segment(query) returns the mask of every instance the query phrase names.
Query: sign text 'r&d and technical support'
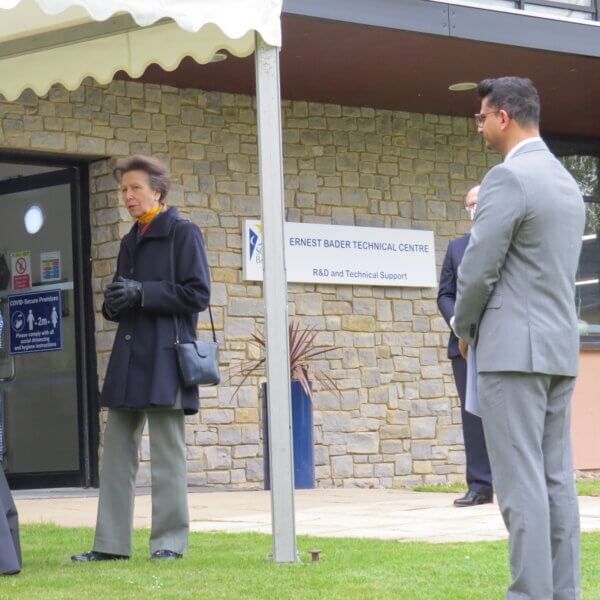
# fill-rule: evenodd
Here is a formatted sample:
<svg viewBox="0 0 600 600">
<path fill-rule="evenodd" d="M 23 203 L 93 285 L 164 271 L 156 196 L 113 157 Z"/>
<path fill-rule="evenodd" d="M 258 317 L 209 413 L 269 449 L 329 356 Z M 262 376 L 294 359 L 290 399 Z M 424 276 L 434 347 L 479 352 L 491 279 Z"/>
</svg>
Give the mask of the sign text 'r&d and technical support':
<svg viewBox="0 0 600 600">
<path fill-rule="evenodd" d="M 285 241 L 287 282 L 324 283 L 333 284 L 420 287 L 436 287 L 434 236 L 432 231 L 331 225 L 285 222 Z M 258 281 L 263 280 L 262 245 L 262 226 L 259 220 L 246 220 L 244 227 L 243 253 L 244 279 Z"/>
</svg>

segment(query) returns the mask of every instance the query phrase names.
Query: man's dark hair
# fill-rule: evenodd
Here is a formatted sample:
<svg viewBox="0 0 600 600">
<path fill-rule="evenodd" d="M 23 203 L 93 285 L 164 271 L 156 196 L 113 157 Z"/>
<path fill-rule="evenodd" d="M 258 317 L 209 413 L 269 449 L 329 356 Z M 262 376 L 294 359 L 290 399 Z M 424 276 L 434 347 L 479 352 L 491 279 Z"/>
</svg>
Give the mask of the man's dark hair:
<svg viewBox="0 0 600 600">
<path fill-rule="evenodd" d="M 150 187 L 154 190 L 160 193 L 159 203 L 164 204 L 170 188 L 171 181 L 169 171 L 157 158 L 143 155 L 134 155 L 129 157 L 117 160 L 114 176 L 120 182 L 123 175 L 128 172 L 136 170 L 143 171 L 148 174 Z"/>
<path fill-rule="evenodd" d="M 530 79 L 518 77 L 509 76 L 493 79 L 485 79 L 478 84 L 478 94 L 481 99 L 486 99 L 489 106 L 496 110 L 505 110 L 509 116 L 522 126 L 539 126 L 540 102 L 538 93 Z"/>
</svg>

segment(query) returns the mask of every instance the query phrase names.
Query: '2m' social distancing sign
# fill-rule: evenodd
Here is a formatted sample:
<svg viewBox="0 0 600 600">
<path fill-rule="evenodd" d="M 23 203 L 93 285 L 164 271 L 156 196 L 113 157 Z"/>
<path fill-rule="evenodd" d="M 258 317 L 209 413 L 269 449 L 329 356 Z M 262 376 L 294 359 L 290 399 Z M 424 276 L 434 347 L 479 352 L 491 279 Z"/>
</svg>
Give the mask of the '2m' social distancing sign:
<svg viewBox="0 0 600 600">
<path fill-rule="evenodd" d="M 61 293 L 60 289 L 45 291 L 11 295 L 8 296 L 10 354 L 21 354 L 62 350 Z"/>
<path fill-rule="evenodd" d="M 348 285 L 426 287 L 437 286 L 435 259 L 434 236 L 432 231 L 331 225 L 306 223 L 286 222 L 284 233 L 287 282 L 321 283 Z M 259 220 L 246 220 L 244 225 L 243 254 L 244 280 L 259 281 L 263 280 L 262 245 L 262 226 Z"/>
</svg>

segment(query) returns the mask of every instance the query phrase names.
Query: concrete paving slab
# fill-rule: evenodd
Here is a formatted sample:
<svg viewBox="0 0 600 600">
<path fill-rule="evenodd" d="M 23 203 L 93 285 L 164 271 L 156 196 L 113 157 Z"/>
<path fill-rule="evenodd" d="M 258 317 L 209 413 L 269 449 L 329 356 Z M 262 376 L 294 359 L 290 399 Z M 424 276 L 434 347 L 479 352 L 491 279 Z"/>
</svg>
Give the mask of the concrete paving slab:
<svg viewBox="0 0 600 600">
<path fill-rule="evenodd" d="M 451 504 L 460 494 L 438 493 L 422 493 L 405 490 L 359 489 L 317 489 L 297 491 L 295 495 L 297 534 L 321 537 L 348 537 L 421 541 L 436 543 L 482 541 L 505 539 L 507 535 L 496 504 L 457 509 Z M 189 492 L 189 501 L 192 531 L 215 532 L 250 532 L 271 534 L 270 492 L 263 491 L 213 491 L 193 491 Z M 49 490 L 33 494 L 17 492 L 15 498 L 21 523 L 52 523 L 70 527 L 81 526 L 94 527 L 96 517 L 97 491 L 73 491 Z M 600 531 L 600 497 L 580 497 L 581 522 L 583 531 Z M 135 498 L 134 528 L 149 528 L 151 521 L 151 500 L 147 490 Z"/>
</svg>

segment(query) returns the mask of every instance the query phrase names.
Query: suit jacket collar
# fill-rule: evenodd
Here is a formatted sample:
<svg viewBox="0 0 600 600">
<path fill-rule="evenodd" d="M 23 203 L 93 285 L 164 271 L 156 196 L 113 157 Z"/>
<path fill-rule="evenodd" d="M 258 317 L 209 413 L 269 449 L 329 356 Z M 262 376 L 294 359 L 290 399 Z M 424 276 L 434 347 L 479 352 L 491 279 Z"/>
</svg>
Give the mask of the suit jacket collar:
<svg viewBox="0 0 600 600">
<path fill-rule="evenodd" d="M 522 145 L 515 150 L 513 154 L 509 153 L 505 159 L 505 161 L 509 161 L 516 157 L 530 152 L 541 151 L 550 151 L 544 141 L 540 138 Z"/>
<path fill-rule="evenodd" d="M 144 239 L 155 238 L 164 238 L 169 236 L 171 229 L 175 223 L 180 217 L 176 207 L 169 207 L 165 212 L 161 213 L 152 221 L 150 226 L 141 239 L 138 235 L 139 223 L 136 221 L 129 232 L 125 236 L 123 241 L 132 254 L 138 242 Z"/>
</svg>

